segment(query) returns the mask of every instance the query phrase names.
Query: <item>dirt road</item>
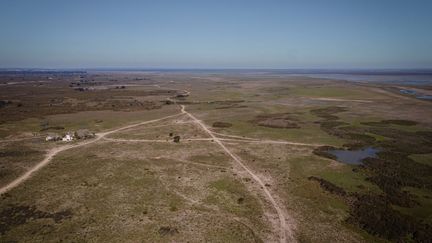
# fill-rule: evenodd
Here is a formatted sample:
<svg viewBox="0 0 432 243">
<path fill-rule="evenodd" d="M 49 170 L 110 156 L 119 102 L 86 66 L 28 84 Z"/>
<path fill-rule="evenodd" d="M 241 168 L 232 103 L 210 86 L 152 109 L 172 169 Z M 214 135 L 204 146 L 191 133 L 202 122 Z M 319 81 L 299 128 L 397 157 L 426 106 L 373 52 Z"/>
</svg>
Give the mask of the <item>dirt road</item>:
<svg viewBox="0 0 432 243">
<path fill-rule="evenodd" d="M 264 182 L 252 171 L 243 163 L 241 159 L 227 148 L 222 141 L 227 140 L 235 140 L 239 141 L 271 143 L 272 142 L 297 145 L 307 145 L 305 144 L 278 141 L 254 140 L 249 138 L 225 139 L 217 137 L 214 132 L 208 129 L 205 124 L 190 113 L 186 111 L 184 106 L 181 104 L 181 112 L 173 115 L 129 125 L 125 126 L 109 131 L 98 133 L 94 139 L 84 141 L 73 144 L 68 144 L 54 148 L 48 151 L 44 159 L 22 175 L 6 185 L 0 188 L 0 195 L 5 193 L 23 183 L 31 177 L 35 173 L 45 166 L 59 153 L 63 151 L 91 144 L 103 139 L 118 141 L 130 142 L 132 140 L 124 139 L 115 139 L 105 138 L 107 135 L 124 130 L 138 126 L 161 121 L 170 118 L 186 114 L 189 117 L 205 131 L 211 138 L 195 139 L 198 140 L 211 140 L 218 144 L 230 157 L 254 179 L 262 189 L 268 200 L 274 208 L 278 216 L 280 225 L 279 232 L 279 236 L 280 242 L 295 242 L 292 230 L 292 225 L 287 224 L 287 216 L 282 206 L 280 206 L 271 193 L 266 187 Z M 158 141 L 150 140 L 147 142 L 156 142 Z M 140 142 L 144 140 L 136 140 Z"/>
<path fill-rule="evenodd" d="M 316 144 L 302 143 L 285 141 L 271 140 L 249 140 L 241 139 L 221 138 L 217 138 L 221 141 L 231 142 L 244 143 L 272 144 L 291 145 L 298 146 L 315 147 L 324 146 L 320 144 Z M 141 142 L 146 143 L 157 142 L 162 143 L 173 142 L 172 139 L 132 139 L 114 138 L 110 138 L 104 137 L 104 140 L 115 142 Z M 206 141 L 214 141 L 214 139 L 212 138 L 183 138 L 182 140 L 183 142 Z"/>
<path fill-rule="evenodd" d="M 75 144 L 68 144 L 58 147 L 52 149 L 47 152 L 44 159 L 22 175 L 6 185 L 0 188 L 0 195 L 1 195 L 16 187 L 21 184 L 27 180 L 36 172 L 48 164 L 52 160 L 54 156 L 63 151 L 70 149 L 79 147 L 93 143 L 98 141 L 103 138 L 107 135 L 126 129 L 146 124 L 160 121 L 177 116 L 184 114 L 182 113 L 176 113 L 178 114 L 162 117 L 162 118 L 146 121 L 135 124 L 129 125 L 105 132 L 96 134 L 96 138 L 90 140 L 86 140 Z"/>
<path fill-rule="evenodd" d="M 215 142 L 239 165 L 259 184 L 270 202 L 276 211 L 278 215 L 280 223 L 280 230 L 279 234 L 280 238 L 280 242 L 287 242 L 287 241 L 291 242 L 295 241 L 292 230 L 290 225 L 287 225 L 285 213 L 282 207 L 277 203 L 275 199 L 271 193 L 266 187 L 264 182 L 252 171 L 241 161 L 241 159 L 228 149 L 218 137 L 216 137 L 214 133 L 207 128 L 205 124 L 190 113 L 185 110 L 185 106 L 181 105 L 181 112 L 186 114 L 198 124 L 199 124 L 204 131 L 210 136 L 212 137 L 214 142 Z"/>
</svg>

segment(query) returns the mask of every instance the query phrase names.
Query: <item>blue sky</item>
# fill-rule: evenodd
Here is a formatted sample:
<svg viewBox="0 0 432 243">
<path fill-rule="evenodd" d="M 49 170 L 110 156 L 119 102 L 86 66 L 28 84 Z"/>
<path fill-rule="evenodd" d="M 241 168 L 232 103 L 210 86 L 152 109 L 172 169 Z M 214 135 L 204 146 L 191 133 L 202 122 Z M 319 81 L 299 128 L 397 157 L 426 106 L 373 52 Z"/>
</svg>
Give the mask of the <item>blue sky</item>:
<svg viewBox="0 0 432 243">
<path fill-rule="evenodd" d="M 144 1 L 122 0 L 115 1 L 77 0 L 70 1 L 50 0 L 0 0 L 0 67 L 81 68 L 110 67 L 171 68 L 432 68 L 432 1 L 424 0 L 336 0 L 317 1 L 230 0 L 195 1 L 183 0 L 170 1 L 164 0 Z"/>
</svg>

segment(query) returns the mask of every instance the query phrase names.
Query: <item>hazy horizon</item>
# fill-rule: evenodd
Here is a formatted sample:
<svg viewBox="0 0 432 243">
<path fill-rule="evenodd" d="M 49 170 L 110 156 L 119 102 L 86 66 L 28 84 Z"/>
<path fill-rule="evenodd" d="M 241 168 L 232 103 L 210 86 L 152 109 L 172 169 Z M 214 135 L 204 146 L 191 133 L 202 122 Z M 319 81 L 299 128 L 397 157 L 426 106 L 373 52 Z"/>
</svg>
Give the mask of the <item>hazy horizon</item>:
<svg viewBox="0 0 432 243">
<path fill-rule="evenodd" d="M 427 29 L 432 29 L 432 3 L 428 1 L 364 1 L 358 2 L 333 0 L 325 3 L 313 1 L 219 1 L 215 2 L 199 1 L 87 1 L 62 2 L 49 0 L 31 1 L 18 0 L 0 2 L 0 25 L 2 32 L 0 43 L 0 68 L 46 68 L 101 69 L 105 68 L 190 69 L 362 69 L 426 69 L 432 67 L 432 33 Z"/>
</svg>

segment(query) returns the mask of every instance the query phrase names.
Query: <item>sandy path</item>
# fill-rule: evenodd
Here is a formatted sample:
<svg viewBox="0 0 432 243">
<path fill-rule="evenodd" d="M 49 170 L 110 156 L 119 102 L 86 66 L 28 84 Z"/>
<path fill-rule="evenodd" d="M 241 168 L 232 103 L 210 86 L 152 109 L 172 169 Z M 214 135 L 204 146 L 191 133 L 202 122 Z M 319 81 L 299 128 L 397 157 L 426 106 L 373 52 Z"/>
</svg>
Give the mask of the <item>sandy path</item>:
<svg viewBox="0 0 432 243">
<path fill-rule="evenodd" d="M 152 120 L 142 122 L 135 124 L 129 125 L 105 132 L 96 134 L 96 139 L 88 140 L 74 144 L 69 144 L 54 148 L 48 151 L 44 159 L 22 175 L 17 178 L 11 182 L 1 188 L 0 189 L 0 195 L 5 193 L 21 184 L 30 178 L 32 174 L 36 172 L 48 164 L 52 160 L 54 156 L 63 151 L 70 149 L 75 148 L 93 143 L 105 137 L 106 135 L 126 129 L 150 123 L 158 122 L 159 121 L 181 115 L 184 113 L 176 113 L 178 114 L 167 116 Z"/>
<path fill-rule="evenodd" d="M 219 138 L 215 136 L 213 132 L 208 129 L 203 123 L 190 113 L 186 111 L 184 106 L 181 104 L 181 112 L 186 114 L 198 124 L 199 124 L 204 131 L 208 133 L 219 146 L 237 163 L 259 184 L 270 202 L 275 209 L 278 215 L 280 223 L 280 227 L 279 232 L 280 242 L 287 242 L 288 239 L 291 242 L 295 241 L 292 230 L 290 225 L 287 225 L 284 211 L 281 206 L 280 207 L 271 193 L 266 187 L 264 182 L 253 172 L 243 163 L 239 157 L 238 157 L 225 146 Z"/>
<path fill-rule="evenodd" d="M 212 131 L 213 134 L 218 135 L 224 137 L 233 138 L 245 140 L 253 140 L 257 141 L 259 140 L 255 138 L 251 138 L 242 136 L 232 135 L 221 133 L 216 132 Z"/>
<path fill-rule="evenodd" d="M 221 138 L 217 138 L 221 141 L 234 142 L 247 143 L 270 144 L 276 144 L 289 145 L 300 146 L 315 147 L 324 146 L 321 144 L 315 144 L 303 143 L 286 141 L 272 140 L 251 140 L 237 139 Z M 173 142 L 172 139 L 132 139 L 114 138 L 110 138 L 104 137 L 103 139 L 108 141 L 117 142 L 141 142 L 145 143 L 158 142 L 165 142 L 165 143 L 169 142 Z M 205 141 L 214 141 L 214 140 L 213 136 L 212 138 L 187 138 L 181 139 L 182 142 Z"/>
<path fill-rule="evenodd" d="M 295 241 L 291 227 L 291 225 L 287 225 L 285 212 L 281 206 L 276 201 L 272 194 L 266 187 L 264 182 L 242 162 L 240 158 L 238 157 L 225 146 L 222 141 L 234 141 L 264 143 L 276 143 L 298 145 L 306 145 L 311 146 L 308 144 L 297 143 L 282 141 L 258 140 L 231 135 L 227 135 L 238 139 L 225 139 L 217 137 L 214 132 L 208 129 L 203 123 L 190 113 L 186 111 L 184 106 L 181 104 L 181 112 L 173 115 L 129 125 L 109 131 L 96 134 L 96 139 L 88 140 L 74 144 L 69 144 L 54 148 L 48 151 L 44 159 L 22 175 L 6 185 L 0 188 L 0 195 L 5 193 L 21 184 L 27 180 L 36 172 L 45 166 L 60 152 L 94 143 L 102 139 L 113 141 L 121 141 L 128 142 L 135 141 L 158 142 L 166 142 L 166 140 L 144 140 L 116 139 L 106 138 L 107 135 L 120 131 L 146 124 L 157 122 L 184 114 L 188 116 L 200 126 L 211 138 L 193 139 L 195 141 L 208 141 L 210 140 L 215 142 L 239 165 L 258 183 L 268 199 L 277 212 L 280 224 L 279 234 L 280 242 Z M 219 134 L 225 136 L 225 134 Z"/>
<path fill-rule="evenodd" d="M 104 141 L 105 140 L 113 142 L 142 142 L 146 143 L 156 142 L 173 143 L 173 139 L 172 138 L 168 139 L 132 139 L 114 138 L 110 138 L 104 137 Z M 185 138 L 180 140 L 182 141 L 180 142 L 197 141 L 211 141 L 214 139 L 210 138 Z"/>
<path fill-rule="evenodd" d="M 323 144 L 313 144 L 307 143 L 293 142 L 287 141 L 269 140 L 246 140 L 228 139 L 222 139 L 220 140 L 227 141 L 231 141 L 247 143 L 251 143 L 268 144 L 279 144 L 290 145 L 301 146 L 316 147 L 323 146 Z"/>
<path fill-rule="evenodd" d="M 228 137 L 226 138 L 220 138 L 220 140 L 225 141 L 232 141 L 250 143 L 271 144 L 283 144 L 290 145 L 305 146 L 316 147 L 320 146 L 324 146 L 324 144 L 320 144 L 306 143 L 296 142 L 276 140 L 262 139 L 264 140 L 259 139 L 242 136 L 231 135 L 222 133 L 212 132 L 213 134 L 218 135 L 222 137 Z M 232 138 L 234 139 L 229 139 Z"/>
<path fill-rule="evenodd" d="M 375 101 L 369 100 L 365 100 L 353 99 L 349 99 L 333 98 L 310 98 L 314 100 L 329 101 L 335 101 L 340 102 L 338 101 L 345 102 L 352 102 L 367 103 L 371 103 Z"/>
</svg>

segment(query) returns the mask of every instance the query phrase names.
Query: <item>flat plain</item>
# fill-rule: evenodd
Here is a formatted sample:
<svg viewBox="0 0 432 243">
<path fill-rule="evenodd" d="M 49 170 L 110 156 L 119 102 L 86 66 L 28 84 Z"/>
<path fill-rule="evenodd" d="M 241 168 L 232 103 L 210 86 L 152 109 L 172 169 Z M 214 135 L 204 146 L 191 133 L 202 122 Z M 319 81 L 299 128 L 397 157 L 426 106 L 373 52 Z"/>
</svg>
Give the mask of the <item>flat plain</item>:
<svg viewBox="0 0 432 243">
<path fill-rule="evenodd" d="M 3 73 L 0 78 L 0 185 L 1 189 L 0 214 L 0 242 L 302 242 L 385 242 L 389 241 L 426 242 L 432 238 L 432 102 L 399 93 L 400 85 L 357 83 L 327 79 L 265 75 L 153 72 L 48 72 L 44 73 Z M 336 149 L 351 151 L 367 147 L 379 148 L 378 154 L 356 165 L 339 162 L 329 151 Z M 94 133 L 96 137 L 68 142 L 44 140 L 50 134 L 62 135 L 85 128 Z M 430 92 L 432 86 L 417 86 L 417 91 Z"/>
</svg>

